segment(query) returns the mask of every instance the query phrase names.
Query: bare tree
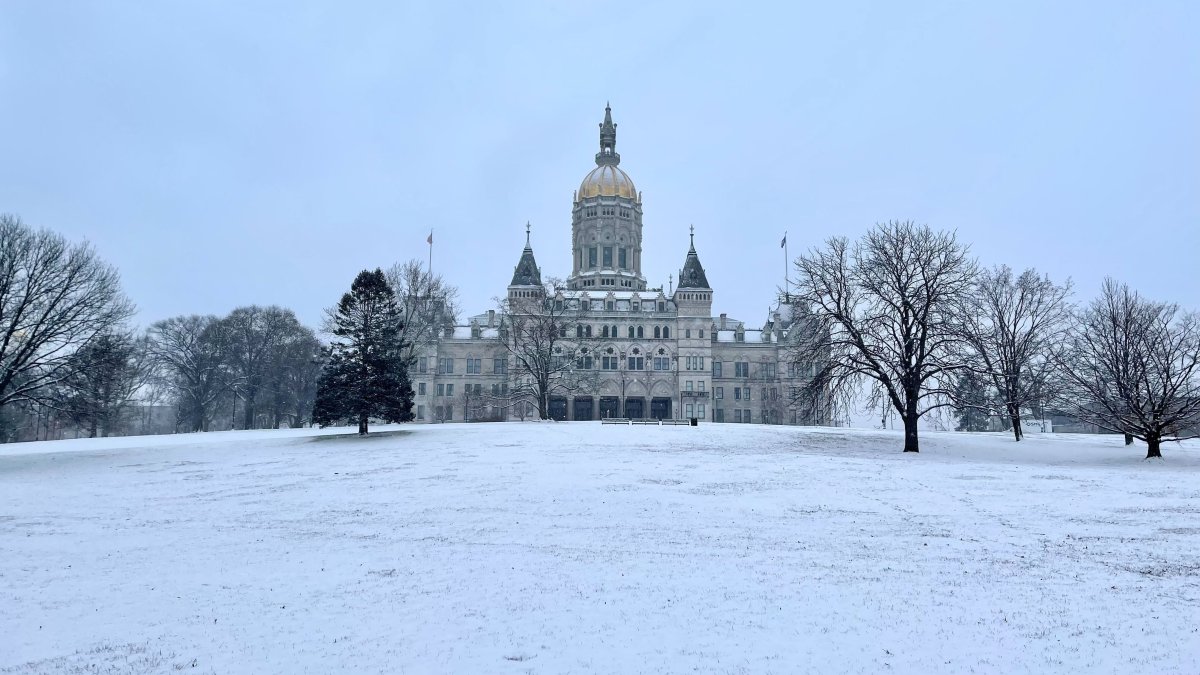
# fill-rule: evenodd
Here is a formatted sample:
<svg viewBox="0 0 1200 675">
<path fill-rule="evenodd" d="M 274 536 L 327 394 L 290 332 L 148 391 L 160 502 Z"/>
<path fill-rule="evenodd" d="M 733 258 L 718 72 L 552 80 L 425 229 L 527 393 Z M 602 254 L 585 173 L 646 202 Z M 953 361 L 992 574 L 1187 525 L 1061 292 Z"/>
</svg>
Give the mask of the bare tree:
<svg viewBox="0 0 1200 675">
<path fill-rule="evenodd" d="M 1075 417 L 1109 431 L 1126 434 L 1147 443 L 1147 458 L 1161 457 L 1161 442 L 1200 436 L 1200 320 L 1195 313 L 1181 313 L 1175 304 L 1147 301 L 1125 285 L 1106 278 L 1100 296 L 1080 316 L 1068 344 L 1068 350 L 1060 359 L 1066 384 L 1061 401 Z"/>
<path fill-rule="evenodd" d="M 585 388 L 595 381 L 595 372 L 578 367 L 577 360 L 589 338 L 583 336 L 579 319 L 587 310 L 581 306 L 576 306 L 557 293 L 558 283 L 550 280 L 528 296 L 506 299 L 501 304 L 500 342 L 511 363 L 512 388 L 509 395 L 519 406 L 522 401 L 532 401 L 540 419 L 550 419 L 549 403 L 552 397 L 571 393 Z"/>
<path fill-rule="evenodd" d="M 481 384 L 475 384 L 465 383 L 460 394 L 460 399 L 463 409 L 463 421 L 483 421 L 486 417 L 486 409 L 487 399 Z"/>
<path fill-rule="evenodd" d="M 35 231 L 12 215 L 0 215 L 0 407 L 14 401 L 47 395 L 50 387 L 70 374 L 71 354 L 99 336 L 115 330 L 132 315 L 134 307 L 121 292 L 118 271 L 97 257 L 89 244 L 68 244 L 64 238 L 47 230 Z"/>
<path fill-rule="evenodd" d="M 394 264 L 385 274 L 396 296 L 403 328 L 401 338 L 406 342 L 404 357 L 409 368 L 413 365 L 417 354 L 436 343 L 442 328 L 447 325 L 454 325 L 458 312 L 458 291 L 456 287 L 447 283 L 440 275 L 434 275 L 416 259 Z"/>
<path fill-rule="evenodd" d="M 290 426 L 299 426 L 308 419 L 314 403 L 318 380 L 327 357 L 321 344 L 311 329 L 298 324 L 296 332 L 288 334 L 272 355 L 265 387 L 269 398 L 272 428 L 276 427 L 287 418 Z"/>
<path fill-rule="evenodd" d="M 227 344 L 220 320 L 214 316 L 191 315 L 171 318 L 153 324 L 149 331 L 150 349 L 156 364 L 164 372 L 177 406 L 177 415 L 190 431 L 208 431 L 218 404 L 229 391 L 232 381 Z"/>
<path fill-rule="evenodd" d="M 963 295 L 956 322 L 966 367 L 983 378 L 993 387 L 1001 407 L 1008 419 L 1016 441 L 1023 439 L 1021 415 L 1049 395 L 1056 352 L 1060 349 L 1071 324 L 1071 281 L 1058 285 L 1029 268 L 1015 278 L 1009 266 L 999 266 L 980 273 L 971 293 Z M 960 396 L 956 405 L 965 405 Z"/>
<path fill-rule="evenodd" d="M 84 429 L 89 437 L 108 436 L 119 430 L 140 389 L 148 382 L 150 372 L 146 340 L 122 333 L 110 333 L 99 336 L 73 354 L 69 374 L 56 389 L 59 393 L 55 406 L 72 422 Z"/>
<path fill-rule="evenodd" d="M 849 400 L 863 384 L 870 384 L 874 394 L 891 405 L 905 422 L 904 452 L 918 452 L 918 420 L 928 411 L 947 404 L 937 397 L 957 363 L 953 359 L 954 334 L 951 323 L 953 309 L 970 287 L 975 275 L 975 265 L 953 233 L 938 232 L 909 222 L 892 222 L 878 225 L 859 241 L 851 242 L 842 236 L 829 239 L 824 247 L 812 250 L 795 261 L 798 296 L 812 306 L 814 329 L 796 341 L 792 361 L 812 364 L 816 373 L 808 382 L 805 401 L 822 400 L 822 396 Z"/>
<path fill-rule="evenodd" d="M 277 427 L 280 409 L 277 395 L 280 371 L 290 365 L 282 362 L 292 344 L 300 340 L 310 345 L 316 340 L 311 330 L 303 326 L 292 311 L 276 306 L 260 307 L 255 305 L 235 309 L 221 321 L 221 329 L 226 339 L 229 359 L 243 404 L 242 428 L 248 429 L 258 427 L 261 421 L 268 421 Z M 259 409 L 261 394 L 266 394 L 268 406 L 272 406 L 274 420 L 259 420 Z M 311 360 L 312 353 L 299 356 Z"/>
</svg>

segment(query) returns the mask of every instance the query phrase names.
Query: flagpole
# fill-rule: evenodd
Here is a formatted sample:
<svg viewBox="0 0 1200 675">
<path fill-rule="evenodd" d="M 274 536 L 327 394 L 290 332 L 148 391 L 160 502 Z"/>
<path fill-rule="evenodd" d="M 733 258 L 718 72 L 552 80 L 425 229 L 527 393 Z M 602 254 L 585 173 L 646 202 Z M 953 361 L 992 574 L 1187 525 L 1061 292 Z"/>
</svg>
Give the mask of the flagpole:
<svg viewBox="0 0 1200 675">
<path fill-rule="evenodd" d="M 432 281 L 432 256 L 433 234 L 433 230 L 431 227 L 431 231 L 427 241 L 429 245 L 429 258 L 428 267 L 427 271 Z"/>
<path fill-rule="evenodd" d="M 783 242 L 785 253 L 785 298 L 790 304 L 790 281 L 788 264 L 789 260 L 787 244 L 787 232 L 785 231 Z"/>
</svg>

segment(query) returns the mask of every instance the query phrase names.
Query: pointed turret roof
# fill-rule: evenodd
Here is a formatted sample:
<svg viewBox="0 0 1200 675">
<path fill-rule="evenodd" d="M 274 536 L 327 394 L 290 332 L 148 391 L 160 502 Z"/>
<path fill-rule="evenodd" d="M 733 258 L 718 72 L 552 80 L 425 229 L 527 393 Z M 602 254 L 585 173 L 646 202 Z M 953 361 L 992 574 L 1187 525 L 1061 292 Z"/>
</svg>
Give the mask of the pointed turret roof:
<svg viewBox="0 0 1200 675">
<path fill-rule="evenodd" d="M 703 266 L 700 262 L 694 244 L 694 227 L 691 227 L 690 237 L 691 243 L 684 265 L 680 272 L 678 289 L 693 288 L 710 289 Z"/>
<path fill-rule="evenodd" d="M 510 286 L 542 286 L 540 273 L 530 244 L 530 225 L 527 221 L 527 240 L 520 259 L 514 270 L 514 274 Z"/>
</svg>

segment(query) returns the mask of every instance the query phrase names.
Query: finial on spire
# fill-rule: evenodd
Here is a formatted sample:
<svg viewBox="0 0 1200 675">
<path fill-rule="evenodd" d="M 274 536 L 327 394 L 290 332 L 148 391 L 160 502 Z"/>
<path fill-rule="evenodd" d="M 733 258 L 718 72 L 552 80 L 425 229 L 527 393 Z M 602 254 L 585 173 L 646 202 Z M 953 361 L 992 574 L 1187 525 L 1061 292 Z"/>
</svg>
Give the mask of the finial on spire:
<svg viewBox="0 0 1200 675">
<path fill-rule="evenodd" d="M 690 243 L 690 247 L 694 250 L 694 225 L 690 225 L 689 228 Z"/>
<path fill-rule="evenodd" d="M 526 228 L 527 239 L 526 244 L 526 249 L 531 247 L 530 241 L 530 237 L 531 225 L 530 221 L 527 221 Z"/>
<path fill-rule="evenodd" d="M 612 120 L 610 105 L 606 102 L 604 119 L 600 126 L 600 151 L 596 156 L 596 161 L 598 165 L 618 165 L 620 161 L 620 156 L 615 152 L 616 138 L 616 125 Z"/>
</svg>

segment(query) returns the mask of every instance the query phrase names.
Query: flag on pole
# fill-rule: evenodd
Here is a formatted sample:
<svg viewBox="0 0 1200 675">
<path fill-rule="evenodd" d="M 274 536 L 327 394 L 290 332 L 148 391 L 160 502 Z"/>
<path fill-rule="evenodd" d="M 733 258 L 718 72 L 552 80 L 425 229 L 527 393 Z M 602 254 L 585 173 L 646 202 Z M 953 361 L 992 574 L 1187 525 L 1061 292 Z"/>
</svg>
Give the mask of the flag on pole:
<svg viewBox="0 0 1200 675">
<path fill-rule="evenodd" d="M 786 247 L 787 241 L 787 237 L 786 232 L 781 242 L 780 247 L 782 248 Z"/>
<path fill-rule="evenodd" d="M 432 231 L 431 232 L 427 239 L 427 243 L 431 246 L 433 242 Z"/>
</svg>

